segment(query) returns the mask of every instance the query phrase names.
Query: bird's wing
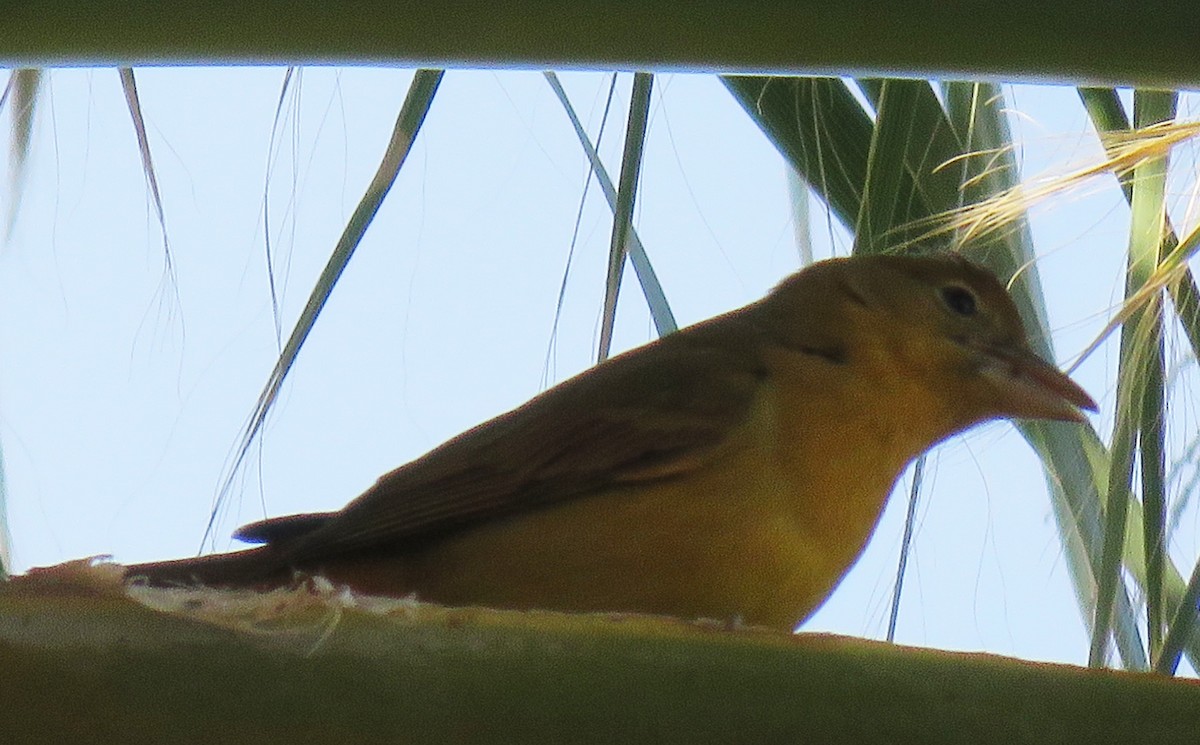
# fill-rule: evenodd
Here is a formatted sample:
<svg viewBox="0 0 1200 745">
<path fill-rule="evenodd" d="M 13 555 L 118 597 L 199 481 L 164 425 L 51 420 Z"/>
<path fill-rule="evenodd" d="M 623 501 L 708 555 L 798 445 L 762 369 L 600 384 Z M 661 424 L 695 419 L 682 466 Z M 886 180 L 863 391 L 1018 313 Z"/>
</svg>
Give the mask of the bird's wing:
<svg viewBox="0 0 1200 745">
<path fill-rule="evenodd" d="M 419 458 L 381 477 L 373 487 L 308 533 L 277 545 L 294 562 L 390 544 L 397 547 L 493 518 L 592 493 L 611 485 L 636 483 L 680 475 L 706 462 L 745 416 L 767 372 L 752 340 L 753 328 L 727 316 L 724 333 L 712 334 L 698 326 L 613 359 L 552 389 L 512 411 L 469 430 Z"/>
</svg>

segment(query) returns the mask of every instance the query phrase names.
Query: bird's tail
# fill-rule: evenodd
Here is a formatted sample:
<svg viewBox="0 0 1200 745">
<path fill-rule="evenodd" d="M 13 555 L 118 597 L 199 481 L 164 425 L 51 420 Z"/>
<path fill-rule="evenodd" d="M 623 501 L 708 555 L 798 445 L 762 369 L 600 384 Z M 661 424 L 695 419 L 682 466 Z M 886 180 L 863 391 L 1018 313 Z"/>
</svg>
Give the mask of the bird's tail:
<svg viewBox="0 0 1200 745">
<path fill-rule="evenodd" d="M 200 585 L 223 588 L 241 588 L 268 589 L 290 583 L 292 573 L 274 557 L 270 546 L 208 556 L 129 565 L 125 569 L 125 581 L 158 586 L 193 586 Z"/>
</svg>

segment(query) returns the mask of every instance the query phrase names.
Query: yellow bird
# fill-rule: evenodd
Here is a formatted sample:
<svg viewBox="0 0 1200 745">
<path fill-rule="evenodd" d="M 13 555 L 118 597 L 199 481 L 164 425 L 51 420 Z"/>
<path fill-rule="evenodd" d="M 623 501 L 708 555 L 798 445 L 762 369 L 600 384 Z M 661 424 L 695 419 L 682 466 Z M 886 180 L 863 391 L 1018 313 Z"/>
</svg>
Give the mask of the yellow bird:
<svg viewBox="0 0 1200 745">
<path fill-rule="evenodd" d="M 445 604 L 573 611 L 623 611 L 742 621 L 790 631 L 824 600 L 859 556 L 902 469 L 930 446 L 985 420 L 1010 417 L 1077 421 L 1096 404 L 1081 388 L 1031 350 L 1011 297 L 991 273 L 958 256 L 862 257 L 822 261 L 786 279 L 761 301 L 687 328 L 599 364 L 385 475 L 340 511 L 270 519 L 242 528 L 236 536 L 265 546 L 221 555 L 131 566 L 125 577 L 147 583 L 269 588 L 294 582 L 298 573 L 322 576 L 360 592 L 418 598 Z"/>
</svg>

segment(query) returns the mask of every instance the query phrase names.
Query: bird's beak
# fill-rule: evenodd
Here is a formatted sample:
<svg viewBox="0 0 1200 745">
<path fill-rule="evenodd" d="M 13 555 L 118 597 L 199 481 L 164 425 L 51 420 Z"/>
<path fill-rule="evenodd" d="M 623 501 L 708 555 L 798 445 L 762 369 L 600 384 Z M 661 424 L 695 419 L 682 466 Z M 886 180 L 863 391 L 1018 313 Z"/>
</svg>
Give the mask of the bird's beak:
<svg viewBox="0 0 1200 745">
<path fill-rule="evenodd" d="M 1087 421 L 1081 410 L 1096 411 L 1097 407 L 1093 399 L 1064 373 L 1029 350 L 991 349 L 981 350 L 983 362 L 978 372 L 995 385 L 999 394 L 999 407 L 1004 417 L 1082 422 Z"/>
</svg>

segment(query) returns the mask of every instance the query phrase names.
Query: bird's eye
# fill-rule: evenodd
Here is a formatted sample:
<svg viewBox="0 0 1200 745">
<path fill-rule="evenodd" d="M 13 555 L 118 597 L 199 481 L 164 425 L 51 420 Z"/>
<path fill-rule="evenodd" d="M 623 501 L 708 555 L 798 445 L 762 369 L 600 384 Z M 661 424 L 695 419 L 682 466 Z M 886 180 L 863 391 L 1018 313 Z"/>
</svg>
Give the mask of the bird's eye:
<svg viewBox="0 0 1200 745">
<path fill-rule="evenodd" d="M 968 317 L 975 315 L 977 308 L 977 301 L 975 295 L 969 290 L 960 286 L 952 285 L 941 288 L 940 293 L 941 298 L 947 307 L 955 314 Z"/>
</svg>

